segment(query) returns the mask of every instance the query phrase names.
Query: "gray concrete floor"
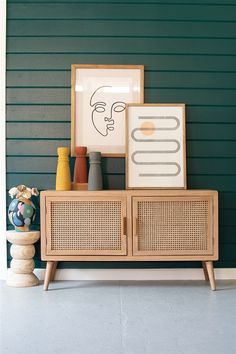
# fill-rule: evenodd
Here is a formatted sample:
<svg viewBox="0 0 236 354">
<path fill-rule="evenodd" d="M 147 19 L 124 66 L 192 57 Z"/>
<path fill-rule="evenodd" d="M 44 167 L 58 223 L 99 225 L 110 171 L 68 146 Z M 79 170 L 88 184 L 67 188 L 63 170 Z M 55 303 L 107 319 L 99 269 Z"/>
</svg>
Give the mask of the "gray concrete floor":
<svg viewBox="0 0 236 354">
<path fill-rule="evenodd" d="M 4 281 L 0 283 L 0 354 L 18 354 L 161 354 L 236 354 L 236 281 L 217 281 L 218 288 L 217 292 L 212 292 L 206 282 L 201 281 L 147 282 L 59 282 L 51 283 L 48 292 L 43 292 L 42 285 L 31 288 L 11 288 L 6 286 Z"/>
</svg>

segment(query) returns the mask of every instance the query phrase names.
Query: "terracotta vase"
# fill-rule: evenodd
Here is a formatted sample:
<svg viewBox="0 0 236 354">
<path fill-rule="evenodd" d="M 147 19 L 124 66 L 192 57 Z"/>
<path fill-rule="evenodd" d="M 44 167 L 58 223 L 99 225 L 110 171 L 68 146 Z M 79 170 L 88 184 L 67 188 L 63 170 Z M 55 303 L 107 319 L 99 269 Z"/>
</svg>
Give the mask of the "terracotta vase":
<svg viewBox="0 0 236 354">
<path fill-rule="evenodd" d="M 87 151 L 87 147 L 81 146 L 77 147 L 76 146 L 75 151 L 76 157 L 74 169 L 74 178 L 73 182 L 76 183 L 86 183 L 88 182 L 87 169 L 86 155 Z"/>
<path fill-rule="evenodd" d="M 8 211 L 8 217 L 11 223 L 15 228 L 15 231 L 24 232 L 30 231 L 30 227 L 32 223 L 35 219 L 36 214 L 36 210 L 35 206 L 31 200 L 26 198 L 20 197 L 21 198 L 17 198 L 13 199 L 9 206 Z"/>
</svg>

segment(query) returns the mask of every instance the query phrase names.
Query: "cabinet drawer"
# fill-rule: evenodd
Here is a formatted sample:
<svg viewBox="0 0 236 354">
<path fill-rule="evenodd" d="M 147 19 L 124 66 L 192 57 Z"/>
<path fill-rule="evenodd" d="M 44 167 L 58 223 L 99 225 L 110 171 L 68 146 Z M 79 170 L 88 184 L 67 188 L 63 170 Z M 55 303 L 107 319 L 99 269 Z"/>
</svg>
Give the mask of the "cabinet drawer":
<svg viewBox="0 0 236 354">
<path fill-rule="evenodd" d="M 213 227 L 213 201 L 210 196 L 184 197 L 133 197 L 133 255 L 161 255 L 178 256 L 183 255 L 190 256 L 207 255 L 213 255 L 213 248 L 214 236 Z"/>
<path fill-rule="evenodd" d="M 126 222 L 126 198 L 106 197 L 69 197 L 46 197 L 46 255 L 127 255 L 126 233 L 125 226 Z"/>
</svg>

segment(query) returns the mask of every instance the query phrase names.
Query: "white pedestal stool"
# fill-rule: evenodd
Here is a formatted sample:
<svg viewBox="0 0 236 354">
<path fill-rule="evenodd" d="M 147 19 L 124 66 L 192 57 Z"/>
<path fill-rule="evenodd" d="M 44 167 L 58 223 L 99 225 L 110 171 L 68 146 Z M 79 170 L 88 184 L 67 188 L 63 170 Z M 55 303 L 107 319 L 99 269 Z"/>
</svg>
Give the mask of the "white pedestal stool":
<svg viewBox="0 0 236 354">
<path fill-rule="evenodd" d="M 12 244 L 11 247 L 10 252 L 13 259 L 12 259 L 10 267 L 7 278 L 7 285 L 14 287 L 28 287 L 38 285 L 39 281 L 33 272 L 35 265 L 33 258 L 35 253 L 35 248 L 33 244 L 40 239 L 40 232 L 38 231 L 21 232 L 11 231 L 7 231 L 7 240 Z"/>
</svg>

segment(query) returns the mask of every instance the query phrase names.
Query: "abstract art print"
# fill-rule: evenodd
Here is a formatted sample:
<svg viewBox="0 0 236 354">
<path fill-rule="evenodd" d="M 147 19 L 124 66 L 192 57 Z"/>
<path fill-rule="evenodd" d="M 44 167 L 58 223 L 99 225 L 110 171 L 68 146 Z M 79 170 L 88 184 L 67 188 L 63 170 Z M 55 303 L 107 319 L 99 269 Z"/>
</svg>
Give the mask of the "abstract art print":
<svg viewBox="0 0 236 354">
<path fill-rule="evenodd" d="M 126 103 L 142 103 L 144 98 L 144 67 L 141 65 L 91 65 L 73 64 L 72 69 L 71 113 L 71 155 L 75 156 L 75 146 L 87 146 L 88 153 L 92 151 L 100 151 L 103 156 L 125 156 L 125 111 Z"/>
<path fill-rule="evenodd" d="M 185 114 L 185 104 L 128 104 L 126 108 L 126 188 L 167 188 L 186 189 L 186 169 Z"/>
</svg>

